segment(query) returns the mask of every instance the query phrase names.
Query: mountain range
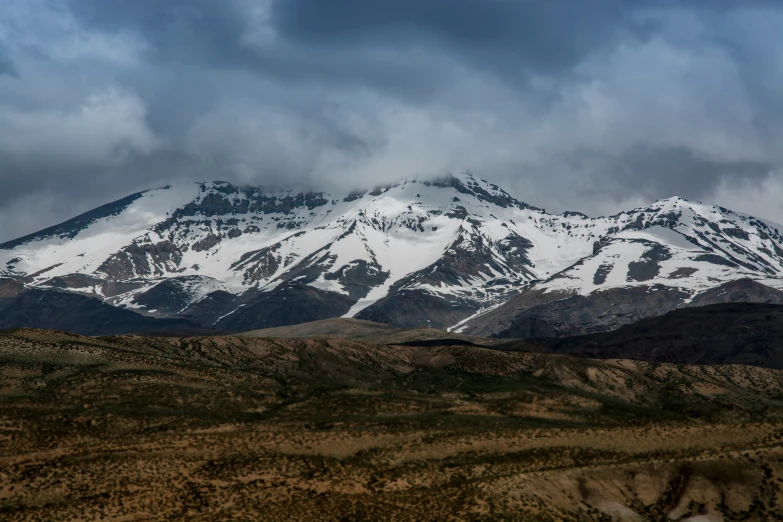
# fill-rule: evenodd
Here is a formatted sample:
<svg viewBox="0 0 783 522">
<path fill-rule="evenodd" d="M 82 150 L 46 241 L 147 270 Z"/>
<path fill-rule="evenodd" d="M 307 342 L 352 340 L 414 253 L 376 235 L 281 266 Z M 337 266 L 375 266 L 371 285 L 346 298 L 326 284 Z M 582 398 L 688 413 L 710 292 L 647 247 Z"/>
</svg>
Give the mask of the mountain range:
<svg viewBox="0 0 783 522">
<path fill-rule="evenodd" d="M 556 215 L 519 201 L 499 187 L 465 172 L 436 179 L 414 179 L 345 194 L 268 190 L 217 181 L 168 186 L 133 194 L 31 235 L 0 244 L 0 327 L 35 326 L 93 334 L 164 331 L 245 331 L 337 317 L 353 317 L 406 328 L 430 327 L 483 337 L 560 337 L 605 331 L 680 308 L 730 302 L 783 303 L 783 225 L 711 205 L 672 198 L 607 217 L 593 218 L 573 211 Z"/>
</svg>

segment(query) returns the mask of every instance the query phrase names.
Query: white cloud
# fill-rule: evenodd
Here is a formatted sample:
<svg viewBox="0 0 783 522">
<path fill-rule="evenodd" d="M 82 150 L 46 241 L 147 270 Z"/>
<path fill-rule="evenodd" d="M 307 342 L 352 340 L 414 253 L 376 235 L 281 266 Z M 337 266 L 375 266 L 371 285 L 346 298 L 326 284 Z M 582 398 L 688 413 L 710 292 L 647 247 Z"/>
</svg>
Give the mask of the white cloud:
<svg viewBox="0 0 783 522">
<path fill-rule="evenodd" d="M 716 161 L 769 161 L 774 154 L 770 145 L 754 123 L 759 115 L 751 102 L 734 61 L 716 46 L 679 47 L 659 38 L 642 44 L 621 46 L 608 56 L 584 63 L 576 71 L 588 80 L 566 89 L 561 100 L 546 117 L 539 131 L 532 136 L 538 148 L 558 153 L 581 148 L 617 154 L 633 146 L 688 148 L 704 159 Z"/>
<path fill-rule="evenodd" d="M 757 217 L 770 219 L 783 225 L 783 172 L 772 172 L 767 178 L 760 182 L 735 182 L 723 181 L 712 193 L 709 198 L 710 203 L 716 204 Z"/>
<path fill-rule="evenodd" d="M 40 110 L 32 109 L 26 110 L 12 106 L 0 105 L 0 151 L 13 157 L 35 163 L 44 158 L 47 163 L 67 162 L 77 165 L 113 165 L 123 161 L 133 154 L 149 154 L 162 143 L 146 125 L 146 106 L 136 94 L 114 87 L 109 87 L 90 96 L 78 106 L 67 110 L 52 109 Z"/>
</svg>

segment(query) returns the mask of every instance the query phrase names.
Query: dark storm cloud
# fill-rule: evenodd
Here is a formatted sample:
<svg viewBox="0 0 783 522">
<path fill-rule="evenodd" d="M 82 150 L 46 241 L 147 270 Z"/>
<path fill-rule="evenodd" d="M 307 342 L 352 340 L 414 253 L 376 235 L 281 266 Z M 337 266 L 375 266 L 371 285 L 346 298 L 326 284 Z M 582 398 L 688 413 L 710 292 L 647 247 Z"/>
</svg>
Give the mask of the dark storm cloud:
<svg viewBox="0 0 783 522">
<path fill-rule="evenodd" d="M 0 23 L 0 239 L 28 232 L 131 191 L 184 179 L 227 179 L 242 183 L 290 182 L 330 189 L 466 167 L 506 187 L 524 200 L 557 211 L 571 208 L 597 214 L 675 194 L 697 199 L 713 198 L 782 220 L 783 156 L 778 145 L 783 139 L 783 9 L 779 1 L 665 0 L 9 0 Z M 28 202 L 44 199 L 32 213 Z"/>
<path fill-rule="evenodd" d="M 606 0 L 591 3 L 569 0 L 551 2 L 500 0 L 473 1 L 425 0 L 269 0 L 269 21 L 277 44 L 252 48 L 243 38 L 255 22 L 247 17 L 247 8 L 263 2 L 246 1 L 180 0 L 162 2 L 157 0 L 67 0 L 72 11 L 85 26 L 108 31 L 128 30 L 143 35 L 150 47 L 145 57 L 151 61 L 197 63 L 219 68 L 241 68 L 285 81 L 312 81 L 340 85 L 361 84 L 376 90 L 415 101 L 429 101 L 436 98 L 444 83 L 453 80 L 443 61 L 456 60 L 522 85 L 534 74 L 555 76 L 566 75 L 588 54 L 623 40 L 643 38 L 654 30 L 653 22 L 633 18 L 621 0 Z M 432 53 L 424 60 L 410 59 L 421 49 Z M 377 53 L 403 53 L 398 60 Z"/>
<path fill-rule="evenodd" d="M 717 161 L 698 157 L 689 149 L 682 147 L 658 148 L 636 146 L 623 151 L 618 157 L 606 156 L 597 151 L 577 151 L 569 155 L 567 161 L 574 171 L 599 172 L 594 178 L 593 195 L 609 195 L 619 199 L 630 193 L 651 200 L 664 197 L 678 196 L 697 200 L 705 195 L 705 190 L 721 183 L 731 183 L 736 179 L 760 183 L 769 176 L 771 167 L 770 163 L 749 161 Z"/>
<path fill-rule="evenodd" d="M 131 31 L 142 35 L 150 46 L 146 58 L 152 61 L 169 61 L 215 65 L 223 67 L 245 64 L 254 61 L 252 54 L 241 43 L 241 36 L 249 23 L 235 1 L 195 0 L 64 0 L 72 13 L 85 27 L 108 32 Z"/>
<path fill-rule="evenodd" d="M 270 22 L 283 38 L 302 45 L 317 53 L 322 44 L 355 47 L 359 41 L 364 45 L 403 47 L 427 44 L 453 46 L 456 50 L 494 55 L 511 55 L 520 67 L 549 72 L 566 69 L 574 65 L 593 47 L 609 40 L 622 24 L 641 30 L 645 25 L 633 22 L 621 8 L 622 2 L 617 0 L 592 3 L 489 0 L 479 2 L 439 0 L 399 0 L 394 2 L 371 0 L 279 0 L 271 4 Z M 198 61 L 208 63 L 253 65 L 260 63 L 240 39 L 250 22 L 237 1 L 175 0 L 163 2 L 156 0 L 67 0 L 69 8 L 85 26 L 111 31 L 132 30 L 144 35 L 152 45 L 151 58 Z"/>
<path fill-rule="evenodd" d="M 239 69 L 285 81 L 316 81 L 339 85 L 352 84 L 368 84 L 377 89 L 412 98 L 429 98 L 442 81 L 438 74 L 438 68 L 405 60 L 391 63 L 369 53 L 328 53 L 310 45 L 285 45 L 288 36 L 283 28 L 270 26 L 270 30 L 282 30 L 280 44 L 265 46 L 250 46 L 245 38 L 257 21 L 248 16 L 248 10 L 263 2 L 246 1 L 180 0 L 167 1 L 141 0 L 130 2 L 123 0 L 67 0 L 69 7 L 80 22 L 86 26 L 104 31 L 129 31 L 141 35 L 149 45 L 144 58 L 151 63 L 197 65 L 222 69 Z"/>
<path fill-rule="evenodd" d="M 18 76 L 18 72 L 16 67 L 13 61 L 8 57 L 7 52 L 1 44 L 0 46 L 0 76 L 5 75 L 14 76 L 14 77 Z"/>
<path fill-rule="evenodd" d="M 302 44 L 318 46 L 325 45 L 342 48 L 355 46 L 358 41 L 366 45 L 405 47 L 421 45 L 439 45 L 495 69 L 503 75 L 517 75 L 522 73 L 559 74 L 570 71 L 588 53 L 613 41 L 624 31 L 627 37 L 644 35 L 651 27 L 632 19 L 619 1 L 611 0 L 602 2 L 560 1 L 547 2 L 535 1 L 488 0 L 480 2 L 440 0 L 399 0 L 395 2 L 350 0 L 323 2 L 319 0 L 278 1 L 273 12 L 276 25 L 284 36 Z"/>
</svg>

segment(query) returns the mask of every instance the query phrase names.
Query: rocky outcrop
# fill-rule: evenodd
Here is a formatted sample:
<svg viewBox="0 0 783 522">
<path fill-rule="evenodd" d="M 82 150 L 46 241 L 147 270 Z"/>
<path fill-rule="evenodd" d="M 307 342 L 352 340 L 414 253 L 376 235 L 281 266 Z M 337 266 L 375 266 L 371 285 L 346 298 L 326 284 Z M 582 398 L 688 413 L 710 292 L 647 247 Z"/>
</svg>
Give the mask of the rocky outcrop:
<svg viewBox="0 0 783 522">
<path fill-rule="evenodd" d="M 97 272 L 115 280 L 124 280 L 141 277 L 158 276 L 177 270 L 182 259 L 182 250 L 173 242 L 165 240 L 157 243 L 135 241 L 117 253 L 112 255 L 98 267 Z"/>
<path fill-rule="evenodd" d="M 649 247 L 642 255 L 638 261 L 633 261 L 628 264 L 627 281 L 635 281 L 642 282 L 651 280 L 655 278 L 659 275 L 661 267 L 660 263 L 671 258 L 671 251 L 667 247 L 656 244 L 652 244 L 648 242 L 647 245 Z"/>
<path fill-rule="evenodd" d="M 347 292 L 349 297 L 353 300 L 358 300 L 363 298 L 368 294 L 371 289 L 380 285 L 389 277 L 389 273 L 382 271 L 380 266 L 376 263 L 370 263 L 364 260 L 359 259 L 332 272 L 324 272 L 322 275 L 325 281 L 335 281 Z"/>
<path fill-rule="evenodd" d="M 207 184 L 201 184 L 202 197 L 175 210 L 169 219 L 161 223 L 156 227 L 156 231 L 163 232 L 186 217 L 203 216 L 208 218 L 215 216 L 226 216 L 251 213 L 270 214 L 278 213 L 286 214 L 297 208 L 303 207 L 309 210 L 325 205 L 329 202 L 324 193 L 316 192 L 306 192 L 268 195 L 261 187 L 238 187 L 225 182 L 214 182 L 208 190 Z"/>
<path fill-rule="evenodd" d="M 280 267 L 281 263 L 289 263 L 290 259 L 284 261 L 278 253 L 282 243 L 277 244 L 261 249 L 248 252 L 241 255 L 240 259 L 231 265 L 231 270 L 244 272 L 244 282 L 247 284 L 257 281 L 268 279 L 277 272 Z"/>
</svg>

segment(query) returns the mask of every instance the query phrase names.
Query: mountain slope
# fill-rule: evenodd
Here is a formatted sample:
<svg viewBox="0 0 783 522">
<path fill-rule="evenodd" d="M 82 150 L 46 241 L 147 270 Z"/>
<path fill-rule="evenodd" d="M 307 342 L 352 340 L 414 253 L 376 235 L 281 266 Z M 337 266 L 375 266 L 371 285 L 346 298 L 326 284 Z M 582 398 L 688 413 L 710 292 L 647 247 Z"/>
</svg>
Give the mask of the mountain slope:
<svg viewBox="0 0 783 522">
<path fill-rule="evenodd" d="M 700 307 L 690 307 L 673 311 L 658 317 L 650 317 L 613 331 L 565 338 L 530 339 L 523 342 L 512 341 L 505 345 L 498 345 L 499 349 L 519 349 L 525 351 L 535 350 L 543 352 L 602 359 L 629 359 L 661 363 L 684 364 L 743 364 L 778 369 L 783 369 L 783 304 L 747 303 L 716 304 Z"/>
<path fill-rule="evenodd" d="M 0 245 L 0 277 L 29 289 L 66 291 L 94 297 L 106 303 L 157 318 L 184 318 L 207 327 L 239 331 L 345 316 L 408 327 L 448 328 L 478 336 L 563 335 L 605 330 L 682 306 L 721 284 L 747 277 L 766 286 L 783 288 L 783 227 L 724 209 L 674 198 L 610 217 L 592 218 L 576 213 L 554 215 L 516 200 L 500 188 L 466 173 L 433 180 L 410 179 L 370 190 L 334 195 L 317 192 L 272 191 L 217 182 L 171 186 L 135 194 L 43 231 Z M 536 309 L 537 316 L 518 319 L 520 312 Z"/>
<path fill-rule="evenodd" d="M 595 244 L 593 253 L 545 281 L 539 282 L 502 306 L 462 322 L 455 330 L 472 335 L 507 337 L 530 336 L 563 336 L 609 330 L 651 315 L 658 315 L 683 306 L 712 304 L 710 291 L 724 284 L 740 280 L 751 280 L 759 286 L 751 300 L 765 302 L 765 295 L 774 293 L 774 288 L 783 288 L 783 247 L 782 226 L 718 207 L 688 202 L 678 197 L 658 202 L 651 206 L 607 218 L 615 223 L 608 234 Z"/>
<path fill-rule="evenodd" d="M 141 315 L 131 311 L 111 306 L 97 299 L 67 292 L 30 289 L 19 293 L 13 297 L 0 298 L 0 329 L 16 327 L 34 327 L 68 331 L 86 335 L 109 335 L 144 332 L 188 331 L 195 334 L 198 329 L 197 325 L 185 319 L 158 319 Z"/>
</svg>

